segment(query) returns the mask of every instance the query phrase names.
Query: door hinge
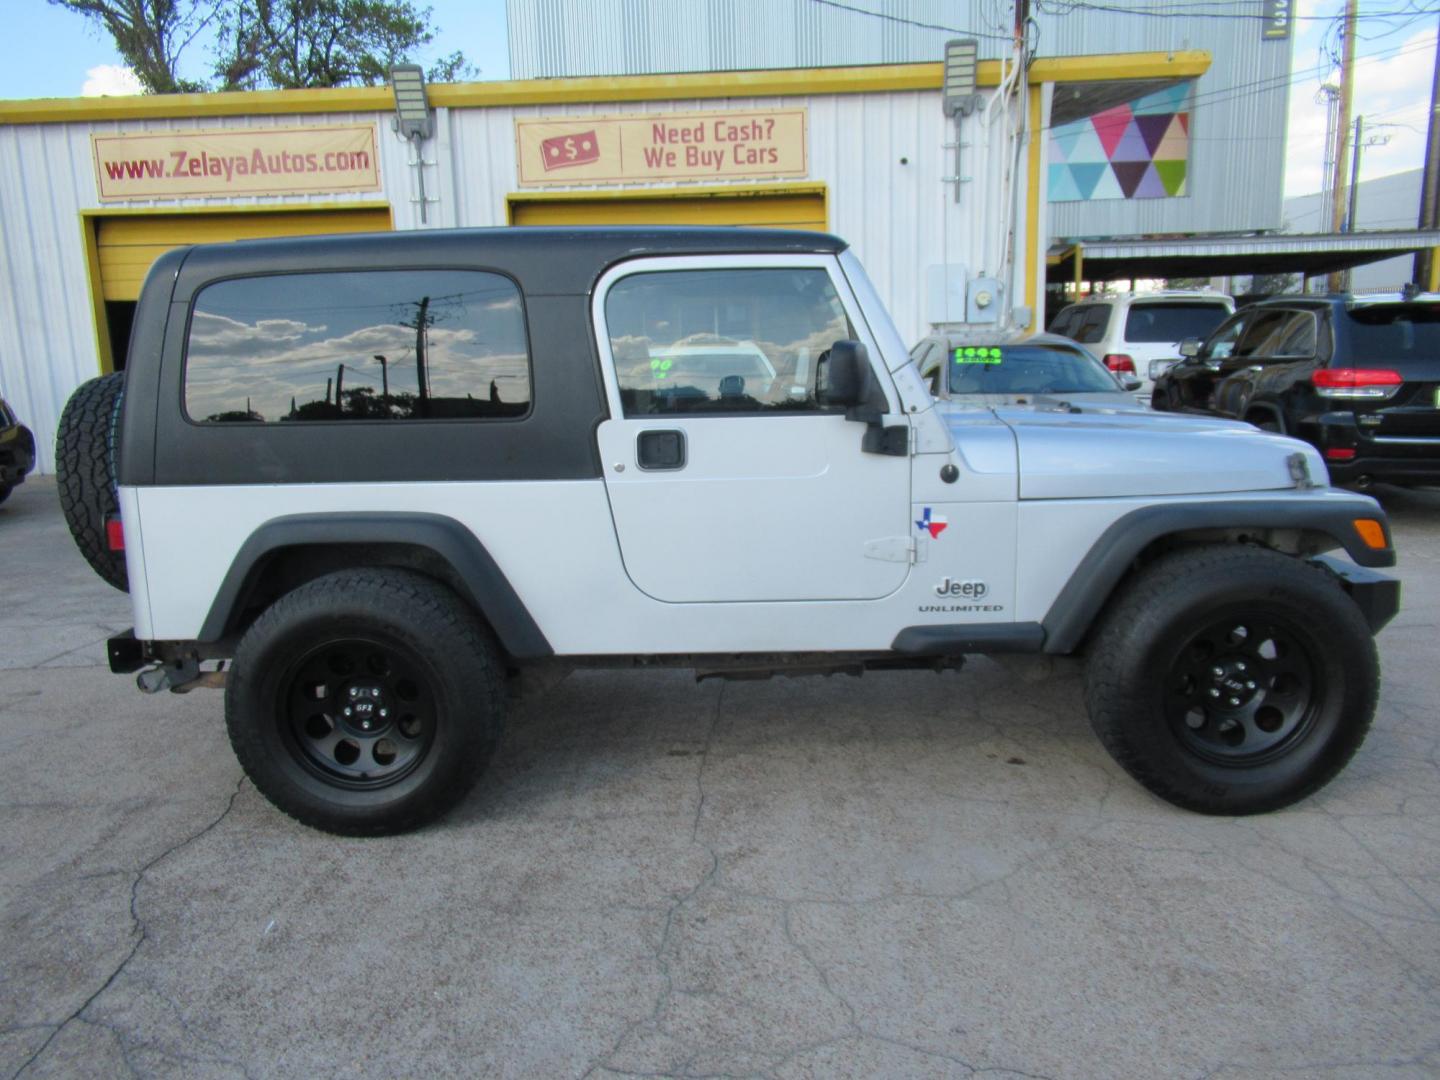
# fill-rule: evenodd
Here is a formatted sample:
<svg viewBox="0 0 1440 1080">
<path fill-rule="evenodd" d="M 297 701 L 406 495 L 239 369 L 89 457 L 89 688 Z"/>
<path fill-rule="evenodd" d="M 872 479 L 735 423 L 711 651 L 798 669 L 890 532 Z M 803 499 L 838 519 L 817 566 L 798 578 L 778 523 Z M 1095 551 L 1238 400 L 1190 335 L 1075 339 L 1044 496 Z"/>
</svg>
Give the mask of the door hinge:
<svg viewBox="0 0 1440 1080">
<path fill-rule="evenodd" d="M 924 560 L 924 550 L 913 537 L 893 536 L 866 541 L 864 545 L 864 557 L 878 560 L 913 564 Z"/>
</svg>

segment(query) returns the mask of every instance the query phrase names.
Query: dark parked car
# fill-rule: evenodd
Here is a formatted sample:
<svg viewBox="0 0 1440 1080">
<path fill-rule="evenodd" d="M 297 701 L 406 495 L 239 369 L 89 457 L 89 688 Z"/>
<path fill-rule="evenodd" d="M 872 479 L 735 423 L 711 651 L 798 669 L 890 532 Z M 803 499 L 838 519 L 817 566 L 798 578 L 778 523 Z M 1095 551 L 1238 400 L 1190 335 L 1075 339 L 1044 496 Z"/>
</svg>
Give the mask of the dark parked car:
<svg viewBox="0 0 1440 1080">
<path fill-rule="evenodd" d="M 1306 440 L 1320 450 L 1335 481 L 1363 486 L 1375 479 L 1398 484 L 1440 484 L 1440 302 L 1433 300 L 1368 302 L 1346 295 L 1278 296 L 1243 308 L 1202 343 L 1193 339 L 1182 343 L 1183 360 L 1157 380 L 1153 403 L 1160 410 L 1204 413 L 1246 420 L 1260 427 Z"/>
<path fill-rule="evenodd" d="M 0 502 L 4 502 L 15 486 L 21 483 L 35 465 L 35 443 L 33 435 L 29 429 L 21 424 L 6 402 L 0 398 Z"/>
</svg>

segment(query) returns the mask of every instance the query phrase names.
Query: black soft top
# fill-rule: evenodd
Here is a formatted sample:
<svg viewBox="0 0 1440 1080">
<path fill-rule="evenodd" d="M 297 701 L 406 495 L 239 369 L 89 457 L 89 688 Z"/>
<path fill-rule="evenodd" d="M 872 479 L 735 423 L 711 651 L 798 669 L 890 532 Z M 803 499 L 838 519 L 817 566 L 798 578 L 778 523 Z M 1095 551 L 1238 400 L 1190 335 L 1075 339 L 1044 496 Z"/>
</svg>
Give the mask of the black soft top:
<svg viewBox="0 0 1440 1080">
<path fill-rule="evenodd" d="M 632 257 L 664 255 L 839 253 L 848 245 L 830 234 L 794 230 L 711 227 L 640 226 L 636 227 L 504 227 L 311 236 L 198 245 L 184 250 L 173 300 L 186 301 L 207 282 L 220 278 L 264 273 L 448 265 L 492 268 L 518 279 L 528 294 L 584 294 L 609 266 Z"/>
</svg>

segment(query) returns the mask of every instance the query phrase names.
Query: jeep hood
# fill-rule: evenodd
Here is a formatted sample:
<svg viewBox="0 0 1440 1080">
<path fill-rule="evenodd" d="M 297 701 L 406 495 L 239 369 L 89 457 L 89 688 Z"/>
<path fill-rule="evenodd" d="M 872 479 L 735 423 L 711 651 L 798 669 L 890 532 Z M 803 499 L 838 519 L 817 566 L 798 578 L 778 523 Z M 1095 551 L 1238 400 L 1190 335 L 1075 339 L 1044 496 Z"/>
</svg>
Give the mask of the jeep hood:
<svg viewBox="0 0 1440 1080">
<path fill-rule="evenodd" d="M 1297 484 L 1289 462 L 1294 454 L 1303 454 L 1313 483 L 1328 484 L 1328 474 L 1318 453 L 1304 442 L 1260 431 L 1247 423 L 1131 409 L 1082 408 L 1076 411 L 1000 406 L 993 414 L 1013 431 L 1017 443 L 1020 499 L 1059 499 L 1204 494 L 1293 488 Z"/>
</svg>

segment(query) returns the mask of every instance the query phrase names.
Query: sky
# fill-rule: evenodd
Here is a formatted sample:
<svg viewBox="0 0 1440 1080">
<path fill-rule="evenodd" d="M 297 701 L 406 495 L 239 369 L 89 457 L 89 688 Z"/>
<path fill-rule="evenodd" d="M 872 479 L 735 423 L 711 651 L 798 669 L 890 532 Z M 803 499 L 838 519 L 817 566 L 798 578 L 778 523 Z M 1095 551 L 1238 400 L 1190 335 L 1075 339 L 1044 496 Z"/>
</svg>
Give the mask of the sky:
<svg viewBox="0 0 1440 1080">
<path fill-rule="evenodd" d="M 1435 50 L 1436 14 L 1401 19 L 1363 19 L 1357 50 L 1362 59 L 1357 68 L 1354 114 L 1365 116 L 1369 132 L 1386 143 L 1363 148 L 1361 180 L 1421 167 Z M 0 99 L 133 92 L 136 87 L 107 37 L 80 17 L 41 0 L 6 0 L 6 32 L 0 39 Z M 1286 197 L 1320 190 L 1326 111 L 1314 98 L 1322 83 L 1335 77 L 1319 51 L 1330 17 L 1343 11 L 1344 0 L 1298 0 L 1287 132 Z M 459 48 L 485 79 L 509 78 L 504 0 L 429 0 L 439 38 L 418 60 L 426 64 Z M 204 77 L 210 59 L 202 46 L 182 66 L 182 75 Z M 1396 11 L 1406 6 L 1401 0 L 1360 0 L 1360 14 Z"/>
</svg>

